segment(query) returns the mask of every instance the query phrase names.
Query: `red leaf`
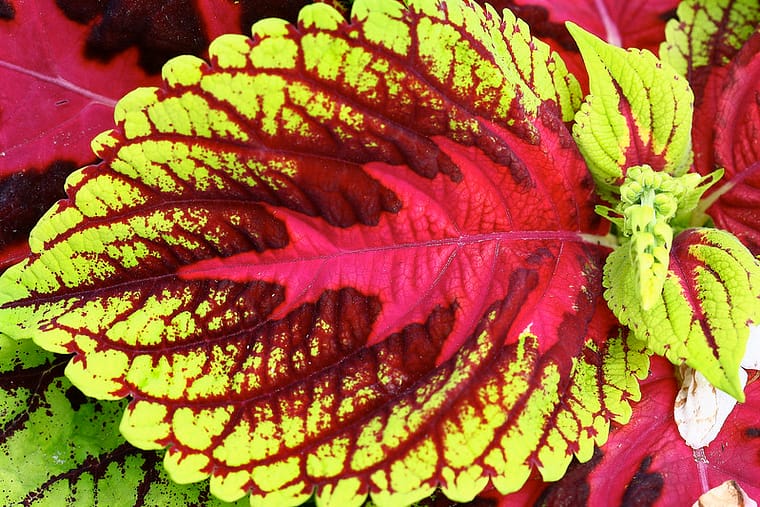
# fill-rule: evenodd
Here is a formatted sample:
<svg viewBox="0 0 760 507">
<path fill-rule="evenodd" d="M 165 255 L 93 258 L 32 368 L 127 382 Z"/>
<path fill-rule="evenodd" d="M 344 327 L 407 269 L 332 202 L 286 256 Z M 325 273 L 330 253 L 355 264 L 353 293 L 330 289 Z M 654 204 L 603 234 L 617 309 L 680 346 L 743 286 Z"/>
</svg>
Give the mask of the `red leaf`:
<svg viewBox="0 0 760 507">
<path fill-rule="evenodd" d="M 572 21 L 611 44 L 621 47 L 647 49 L 656 53 L 665 36 L 665 22 L 674 16 L 679 0 L 634 0 L 630 1 L 608 0 L 555 1 L 547 0 L 514 0 L 515 4 L 525 9 L 538 6 L 547 11 L 549 20 L 562 25 L 566 21 Z"/>
<path fill-rule="evenodd" d="M 719 198 L 708 210 L 716 225 L 732 232 L 756 255 L 760 254 L 760 147 L 758 143 L 760 136 L 760 34 L 756 34 L 748 40 L 727 69 L 720 93 L 716 101 L 714 96 L 704 97 L 705 104 L 699 111 L 702 118 L 714 108 L 717 116 L 707 125 L 714 125 L 713 155 L 715 164 L 724 168 L 730 189 Z M 709 149 L 710 143 L 696 147 L 702 158 L 702 166 L 711 159 Z M 699 140 L 704 142 L 704 136 Z"/>
</svg>

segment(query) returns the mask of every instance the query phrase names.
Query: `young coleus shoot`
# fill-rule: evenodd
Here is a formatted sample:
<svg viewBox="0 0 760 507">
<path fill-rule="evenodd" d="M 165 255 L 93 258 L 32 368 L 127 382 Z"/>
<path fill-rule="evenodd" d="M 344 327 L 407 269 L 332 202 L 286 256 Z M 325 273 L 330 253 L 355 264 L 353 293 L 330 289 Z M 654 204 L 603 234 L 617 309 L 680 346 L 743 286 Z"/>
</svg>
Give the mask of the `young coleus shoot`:
<svg viewBox="0 0 760 507">
<path fill-rule="evenodd" d="M 573 133 L 595 179 L 600 195 L 613 205 L 596 207 L 599 213 L 613 223 L 619 244 L 607 258 L 604 270 L 605 296 L 613 312 L 651 352 L 665 356 L 676 365 L 685 364 L 701 372 L 712 385 L 743 401 L 739 365 L 745 353 L 750 324 L 760 322 L 760 265 L 750 251 L 730 232 L 709 228 L 687 228 L 705 219 L 701 212 L 695 213 L 702 195 L 722 177 L 721 169 L 704 176 L 690 172 L 692 93 L 687 82 L 669 64 L 657 60 L 650 52 L 613 47 L 569 23 L 590 74 L 590 91 L 576 116 Z"/>
<path fill-rule="evenodd" d="M 722 171 L 718 170 L 705 177 L 690 172 L 676 177 L 663 172 L 656 172 L 648 164 L 627 169 L 624 181 L 619 190 L 620 198 L 614 209 L 606 206 L 597 206 L 597 212 L 615 225 L 621 241 L 620 248 L 628 248 L 631 261 L 629 268 L 633 271 L 642 310 L 646 311 L 652 308 L 660 297 L 670 264 L 670 254 L 674 233 L 680 232 L 677 224 L 684 222 L 685 217 L 695 208 L 702 194 L 721 177 Z"/>
</svg>

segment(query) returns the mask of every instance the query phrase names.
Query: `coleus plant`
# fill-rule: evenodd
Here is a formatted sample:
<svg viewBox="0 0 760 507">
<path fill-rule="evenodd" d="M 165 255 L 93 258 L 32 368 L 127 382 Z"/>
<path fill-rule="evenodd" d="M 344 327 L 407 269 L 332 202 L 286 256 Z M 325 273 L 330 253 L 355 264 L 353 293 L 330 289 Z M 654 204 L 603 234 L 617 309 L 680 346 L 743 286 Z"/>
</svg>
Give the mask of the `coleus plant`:
<svg viewBox="0 0 760 507">
<path fill-rule="evenodd" d="M 746 360 L 751 324 L 758 323 L 757 158 L 751 142 L 758 108 L 742 108 L 739 98 L 754 95 L 757 5 L 691 1 L 680 6 L 658 60 L 649 53 L 613 47 L 570 24 L 589 73 L 588 96 L 562 59 L 511 13 L 469 1 L 355 1 L 349 19 L 325 4 L 301 9 L 296 26 L 270 17 L 253 25 L 253 36 L 225 35 L 211 43 L 208 61 L 182 56 L 163 66 L 163 82 L 131 92 L 115 104 L 116 127 L 96 137 L 92 146 L 102 161 L 74 173 L 66 180 L 67 198 L 54 205 L 29 234 L 29 253 L 0 279 L 0 331 L 14 338 L 30 338 L 51 352 L 74 353 L 65 374 L 85 394 L 102 399 L 130 398 L 119 429 L 129 442 L 144 450 L 168 448 L 163 461 L 172 479 L 183 484 L 209 478 L 211 493 L 226 501 L 249 496 L 251 504 L 300 504 L 315 492 L 318 504 L 359 505 L 369 493 L 378 505 L 419 501 L 439 486 L 450 499 L 467 502 L 486 488 L 520 501 L 557 498 L 585 482 L 587 502 L 629 501 L 647 490 L 651 501 L 696 497 L 726 475 L 757 498 L 760 485 L 740 470 L 757 465 L 757 427 L 747 413 L 757 389 L 742 386 L 740 365 Z M 695 456 L 681 441 L 668 438 L 686 481 L 671 485 L 649 441 L 630 462 L 637 476 L 623 483 L 611 450 L 647 424 L 649 406 L 663 415 L 674 400 L 673 368 L 654 356 L 640 403 L 639 381 L 647 376 L 650 352 L 696 371 L 719 389 L 748 403 L 734 412 L 715 442 Z M 15 360 L 53 372 L 62 367 L 28 345 L 20 345 Z M 110 420 L 124 405 L 101 403 L 71 422 Z M 751 450 L 737 463 L 719 460 L 714 448 L 740 444 Z M 43 388 L 49 397 L 77 394 L 57 379 Z M 112 454 L 128 453 L 115 438 Z"/>
</svg>

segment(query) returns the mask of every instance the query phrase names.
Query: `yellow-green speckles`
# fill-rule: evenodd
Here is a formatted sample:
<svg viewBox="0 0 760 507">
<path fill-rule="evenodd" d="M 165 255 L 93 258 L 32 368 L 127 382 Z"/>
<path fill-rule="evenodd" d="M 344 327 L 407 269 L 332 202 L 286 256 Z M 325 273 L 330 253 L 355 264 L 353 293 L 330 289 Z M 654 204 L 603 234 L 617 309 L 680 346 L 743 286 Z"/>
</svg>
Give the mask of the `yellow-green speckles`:
<svg viewBox="0 0 760 507">
<path fill-rule="evenodd" d="M 328 385 L 326 389 L 321 386 L 316 386 L 313 392 L 313 400 L 308 407 L 306 417 L 306 429 L 307 435 L 311 438 L 316 437 L 320 435 L 331 428 L 333 420 L 332 414 L 333 412 L 333 406 L 336 402 L 335 395 Z"/>
<path fill-rule="evenodd" d="M 411 31 L 408 22 L 404 21 L 404 6 L 401 2 L 381 0 L 366 0 L 354 3 L 351 16 L 360 21 L 363 35 L 367 40 L 399 55 L 408 55 L 411 45 Z"/>
<path fill-rule="evenodd" d="M 70 381 L 88 396 L 95 397 L 99 399 L 121 399 L 121 379 L 128 369 L 128 358 L 125 353 L 115 350 L 97 350 L 94 340 L 84 337 L 76 341 L 88 359 L 88 364 L 76 359 L 69 362 L 65 372 Z"/>
<path fill-rule="evenodd" d="M 161 399 L 181 399 L 186 397 L 187 387 L 187 380 L 199 377 L 206 362 L 205 355 L 201 352 L 192 352 L 185 355 L 161 356 L 156 359 L 150 355 L 140 355 L 134 358 L 125 379 L 127 383 L 134 385 L 136 389 L 148 396 Z"/>
<path fill-rule="evenodd" d="M 305 68 L 310 72 L 314 72 L 320 79 L 327 81 L 335 81 L 347 70 L 343 66 L 343 60 L 346 53 L 351 49 L 348 42 L 342 39 L 336 38 L 332 34 L 320 32 L 304 36 L 303 41 L 303 59 Z"/>
<path fill-rule="evenodd" d="M 321 487 L 316 494 L 318 505 L 329 507 L 336 507 L 340 506 L 351 507 L 360 507 L 367 495 L 359 492 L 363 489 L 361 480 L 357 478 L 346 478 L 336 484 L 332 483 Z"/>
<path fill-rule="evenodd" d="M 455 45 L 455 41 L 460 40 L 460 35 L 455 28 L 445 23 L 439 23 L 424 17 L 416 27 L 418 39 L 418 50 L 420 57 L 426 64 L 426 69 L 441 82 L 446 82 L 451 72 L 468 72 L 471 68 L 455 69 L 453 65 L 455 56 L 449 51 L 441 51 L 442 47 L 447 49 Z M 461 89 L 464 85 L 471 80 L 471 76 L 459 74 L 460 81 L 454 80 L 453 85 Z"/>
<path fill-rule="evenodd" d="M 310 476 L 318 478 L 334 477 L 340 474 L 346 470 L 346 462 L 348 455 L 348 450 L 351 442 L 346 438 L 335 438 L 328 443 L 320 446 L 312 453 L 309 454 L 306 462 L 307 472 Z"/>
<path fill-rule="evenodd" d="M 286 38 L 280 38 L 268 37 L 263 39 L 251 49 L 249 56 L 251 64 L 256 68 L 275 69 L 291 69 L 296 66 L 299 56 L 300 49 L 294 40 Z"/>
<path fill-rule="evenodd" d="M 265 465 L 254 467 L 251 473 L 251 477 L 256 484 L 266 485 L 265 491 L 276 491 L 299 479 L 302 473 L 301 469 L 302 459 L 300 456 L 294 456 L 284 460 Z"/>
<path fill-rule="evenodd" d="M 209 475 L 208 471 L 210 463 L 210 459 L 206 456 L 202 454 L 197 454 L 185 455 L 179 452 L 168 451 L 164 458 L 164 465 L 172 480 L 180 484 L 187 484 L 200 481 L 204 479 Z"/>
<path fill-rule="evenodd" d="M 118 144 L 119 140 L 112 129 L 101 133 L 94 137 L 91 143 L 91 148 L 94 154 L 102 158 L 106 157 L 106 152 Z"/>
<path fill-rule="evenodd" d="M 287 36 L 291 28 L 291 24 L 282 19 L 274 18 L 266 18 L 256 22 L 252 26 L 252 36 L 257 39 L 261 39 L 269 37 L 283 37 Z"/>
<path fill-rule="evenodd" d="M 207 450 L 212 444 L 212 439 L 221 434 L 229 424 L 232 408 L 227 406 L 203 409 L 180 408 L 174 412 L 172 420 L 172 429 L 179 443 L 188 448 L 203 451 Z"/>
<path fill-rule="evenodd" d="M 243 419 L 238 422 L 230 433 L 226 435 L 222 443 L 213 450 L 213 457 L 220 462 L 230 467 L 237 467 L 249 463 L 254 459 L 253 452 L 261 453 L 262 449 L 255 449 L 252 447 L 254 442 L 253 429 L 247 419 Z"/>
<path fill-rule="evenodd" d="M 240 470 L 225 473 L 221 475 L 212 474 L 210 480 L 210 490 L 212 494 L 223 501 L 230 502 L 235 502 L 247 494 L 245 487 L 250 481 L 250 473 L 245 470 Z"/>
<path fill-rule="evenodd" d="M 341 24 L 345 23 L 345 18 L 339 12 L 329 5 L 321 3 L 317 3 L 308 5 L 301 9 L 298 15 L 298 21 L 303 27 L 303 29 L 312 29 L 328 31 L 336 30 Z"/>
<path fill-rule="evenodd" d="M 75 207 L 86 217 L 106 217 L 111 214 L 142 205 L 146 202 L 147 197 L 129 181 L 109 175 L 103 174 L 88 179 L 87 184 L 81 187 L 74 197 Z"/>
</svg>

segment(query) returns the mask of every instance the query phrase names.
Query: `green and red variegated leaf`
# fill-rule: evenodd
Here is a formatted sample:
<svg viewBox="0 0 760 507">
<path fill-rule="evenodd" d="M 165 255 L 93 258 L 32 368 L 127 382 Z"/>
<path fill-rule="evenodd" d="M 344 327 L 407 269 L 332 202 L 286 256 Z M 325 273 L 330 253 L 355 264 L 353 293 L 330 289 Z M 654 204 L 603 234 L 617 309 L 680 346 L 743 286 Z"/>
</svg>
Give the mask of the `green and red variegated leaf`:
<svg viewBox="0 0 760 507">
<path fill-rule="evenodd" d="M 611 253 L 604 270 L 605 297 L 622 324 L 630 327 L 638 339 L 645 341 L 650 350 L 669 359 L 674 364 L 685 364 L 701 372 L 713 385 L 740 400 L 744 399 L 739 374 L 739 366 L 744 356 L 749 335 L 749 323 L 760 323 L 760 265 L 749 250 L 731 234 L 720 229 L 687 229 L 675 237 L 670 256 L 670 264 L 661 294 L 650 308 L 644 309 L 640 298 L 635 292 L 636 283 L 630 266 L 631 249 L 624 246 Z"/>
<path fill-rule="evenodd" d="M 666 64 L 661 62 L 650 52 L 634 49 L 625 50 L 609 44 L 569 23 L 568 27 L 578 43 L 590 76 L 590 92 L 576 116 L 573 134 L 587 162 L 602 195 L 613 201 L 629 167 L 647 165 L 656 171 L 664 171 L 675 176 L 685 173 L 689 167 L 691 156 L 691 132 L 693 97 L 687 81 Z"/>
<path fill-rule="evenodd" d="M 726 67 L 748 38 L 754 33 L 760 17 L 759 4 L 757 0 L 684 0 L 678 5 L 677 18 L 670 21 L 666 28 L 666 39 L 661 45 L 659 51 L 660 57 L 671 65 L 681 75 L 688 79 L 694 92 L 697 107 L 701 106 L 703 99 L 709 99 L 705 95 L 712 87 L 707 84 L 718 70 Z"/>
<path fill-rule="evenodd" d="M 760 499 L 760 432 L 757 415 L 760 398 L 760 382 L 752 381 L 746 387 L 747 403 L 737 405 L 716 439 L 700 453 L 687 446 L 679 434 L 673 418 L 673 401 L 679 388 L 679 381 L 674 375 L 672 366 L 662 359 L 653 356 L 649 376 L 642 384 L 642 400 L 634 405 L 633 417 L 629 423 L 621 427 L 613 425 L 608 442 L 586 464 L 573 463 L 562 480 L 552 484 L 537 483 L 529 502 L 511 502 L 518 495 L 507 495 L 500 505 L 564 505 L 567 500 L 577 500 L 573 505 L 603 506 L 612 505 L 645 505 L 655 507 L 679 505 L 692 505 L 704 492 L 732 479 L 754 500 Z"/>
<path fill-rule="evenodd" d="M 0 335 L 0 504 L 5 505 L 105 505 L 182 507 L 193 506 L 222 507 L 222 502 L 211 498 L 205 485 L 178 485 L 169 480 L 158 454 L 139 450 L 128 444 L 119 433 L 119 422 L 125 403 L 94 402 L 85 398 L 62 374 L 68 358 L 57 357 L 40 349 L 30 341 L 17 342 Z"/>
<path fill-rule="evenodd" d="M 0 330 L 18 338 L 31 338 L 50 350 L 76 353 L 65 373 L 84 393 L 102 398 L 133 397 L 120 428 L 129 441 L 145 449 L 169 446 L 165 463 L 174 480 L 190 483 L 211 476 L 211 492 L 226 500 L 251 493 L 252 504 L 295 504 L 316 491 L 325 504 L 356 505 L 370 492 L 381 505 L 419 500 L 438 485 L 454 500 L 472 499 L 490 480 L 502 492 L 518 490 L 534 466 L 550 481 L 560 478 L 573 455 L 588 460 L 594 444 L 604 441 L 609 419 L 625 421 L 647 358 L 627 348 L 601 297 L 601 269 L 606 249 L 583 241 L 583 233 L 601 233 L 590 175 L 565 126 L 579 105 L 578 87 L 561 62 L 516 19 L 468 2 L 423 0 L 405 5 L 391 1 L 356 3 L 350 24 L 325 4 L 304 8 L 297 27 L 272 18 L 253 25 L 253 39 L 225 35 L 210 46 L 210 63 L 184 56 L 165 65 L 163 87 L 137 89 L 118 102 L 115 127 L 92 143 L 104 163 L 75 172 L 67 181 L 68 199 L 55 205 L 30 234 L 31 257 L 6 271 L 0 283 Z"/>
<path fill-rule="evenodd" d="M 636 0 L 624 2 L 615 0 L 599 1 L 559 0 L 492 0 L 488 2 L 498 10 L 509 8 L 519 17 L 525 20 L 531 28 L 533 35 L 546 42 L 562 56 L 567 66 L 579 80 L 584 90 L 588 91 L 588 76 L 576 44 L 565 26 L 565 22 L 570 21 L 580 26 L 611 44 L 621 47 L 646 49 L 655 52 L 665 37 L 665 23 L 673 14 L 678 4 L 678 0 Z"/>
</svg>

